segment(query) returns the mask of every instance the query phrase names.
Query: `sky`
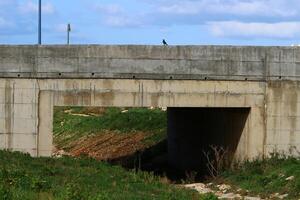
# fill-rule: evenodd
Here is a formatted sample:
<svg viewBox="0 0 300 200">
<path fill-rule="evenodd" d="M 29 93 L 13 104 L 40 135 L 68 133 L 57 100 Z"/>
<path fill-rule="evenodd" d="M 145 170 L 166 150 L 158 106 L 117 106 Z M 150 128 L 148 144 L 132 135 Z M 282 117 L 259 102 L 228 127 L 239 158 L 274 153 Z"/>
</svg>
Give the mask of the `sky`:
<svg viewBox="0 0 300 200">
<path fill-rule="evenodd" d="M 70 23 L 72 30 L 70 34 L 72 44 L 117 44 L 160 45 L 163 38 L 171 45 L 239 45 L 288 46 L 300 44 L 300 0 L 42 0 L 42 44 L 66 44 L 67 36 L 67 24 Z M 37 44 L 38 10 L 38 0 L 0 0 L 0 44 Z"/>
</svg>

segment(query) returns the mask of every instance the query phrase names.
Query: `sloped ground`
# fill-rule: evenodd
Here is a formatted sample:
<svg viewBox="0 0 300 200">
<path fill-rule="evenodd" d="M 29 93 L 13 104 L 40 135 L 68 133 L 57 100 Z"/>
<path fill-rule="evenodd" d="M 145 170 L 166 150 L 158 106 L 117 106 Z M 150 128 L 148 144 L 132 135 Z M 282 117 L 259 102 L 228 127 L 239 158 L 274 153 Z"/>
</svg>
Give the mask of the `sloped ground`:
<svg viewBox="0 0 300 200">
<path fill-rule="evenodd" d="M 54 130 L 57 147 L 74 156 L 78 156 L 83 154 L 101 160 L 112 160 L 132 155 L 137 152 L 140 152 L 163 141 L 166 137 L 166 113 L 160 110 L 142 109 L 130 109 L 122 108 L 118 109 L 112 108 L 67 108 L 56 108 Z M 202 183 L 185 186 L 197 190 L 201 193 L 207 193 L 204 199 L 218 199 L 213 193 L 223 199 L 300 199 L 300 159 L 289 157 L 278 154 L 274 154 L 268 159 L 260 160 L 258 159 L 250 162 L 240 163 L 236 166 L 221 173 L 216 179 L 210 180 L 210 183 Z M 182 180 L 183 182 L 191 182 L 188 180 Z"/>
<path fill-rule="evenodd" d="M 221 173 L 217 178 L 213 179 L 206 183 L 197 183 L 185 185 L 185 187 L 192 188 L 202 194 L 207 193 L 213 193 L 221 199 L 247 199 L 251 200 L 270 199 L 300 199 L 300 159 L 298 158 L 286 156 L 279 154 L 273 153 L 270 158 L 260 159 L 244 162 L 232 167 L 232 169 L 228 169 Z"/>
<path fill-rule="evenodd" d="M 56 107 L 54 114 L 54 141 L 56 148 L 54 152 L 55 155 L 63 153 L 74 156 L 87 155 L 99 160 L 113 160 L 133 155 L 134 153 L 142 151 L 160 142 L 166 138 L 166 113 L 158 109 L 136 108 L 138 109 L 114 108 L 93 108 L 71 107 Z"/>
<path fill-rule="evenodd" d="M 299 158 L 285 156 L 280 154 L 273 153 L 270 158 L 262 160 L 257 159 L 257 160 L 245 162 L 238 167 L 228 170 L 223 173 L 221 178 L 227 183 L 236 186 L 236 188 L 240 188 L 244 191 L 248 191 L 249 194 L 258 195 L 264 198 L 279 199 L 279 195 L 280 196 L 287 199 L 300 199 L 300 162 Z"/>
<path fill-rule="evenodd" d="M 97 135 L 92 135 L 87 137 L 83 137 L 76 141 L 70 144 L 69 151 L 70 154 L 74 156 L 87 155 L 94 158 L 98 160 L 113 160 L 122 157 L 128 156 L 133 154 L 137 151 L 144 149 L 146 145 L 143 142 L 146 136 L 144 133 L 121 134 L 113 132 L 105 131 L 104 133 Z"/>
</svg>

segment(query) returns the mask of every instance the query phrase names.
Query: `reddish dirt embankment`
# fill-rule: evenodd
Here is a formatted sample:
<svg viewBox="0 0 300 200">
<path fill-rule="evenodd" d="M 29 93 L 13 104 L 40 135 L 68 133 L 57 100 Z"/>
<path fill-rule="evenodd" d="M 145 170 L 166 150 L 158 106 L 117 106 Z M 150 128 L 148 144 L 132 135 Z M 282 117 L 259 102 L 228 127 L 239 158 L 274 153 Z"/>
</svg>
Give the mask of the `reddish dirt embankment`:
<svg viewBox="0 0 300 200">
<path fill-rule="evenodd" d="M 64 154 L 66 154 L 73 156 L 87 155 L 88 156 L 94 158 L 98 160 L 112 160 L 120 158 L 129 156 L 133 154 L 138 151 L 141 151 L 146 148 L 145 144 L 143 142 L 146 136 L 146 134 L 142 132 L 132 133 L 129 134 L 115 133 L 111 131 L 104 131 L 106 132 L 86 137 L 84 137 L 76 141 L 69 145 L 68 152 Z M 63 154 L 61 151 L 57 151 L 53 154 Z"/>
</svg>

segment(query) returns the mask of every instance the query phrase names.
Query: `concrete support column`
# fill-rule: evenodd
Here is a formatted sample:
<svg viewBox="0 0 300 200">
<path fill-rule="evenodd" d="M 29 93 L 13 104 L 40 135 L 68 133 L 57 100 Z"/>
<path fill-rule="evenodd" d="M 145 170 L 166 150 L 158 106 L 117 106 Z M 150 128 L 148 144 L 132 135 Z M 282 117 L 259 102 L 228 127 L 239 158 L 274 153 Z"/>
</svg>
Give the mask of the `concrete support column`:
<svg viewBox="0 0 300 200">
<path fill-rule="evenodd" d="M 53 134 L 52 135 L 53 123 L 53 93 L 50 91 L 41 91 L 39 97 L 39 109 L 38 116 L 39 120 L 38 131 L 38 145 L 37 143 L 38 151 L 38 156 L 51 156 L 52 152 Z"/>
<path fill-rule="evenodd" d="M 4 86 L 2 91 L 3 95 L 3 100 L 1 106 L 1 114 L 0 112 L 1 118 L 1 131 L 0 129 L 1 134 L 0 138 L 1 144 L 0 144 L 3 148 L 8 149 L 12 149 L 13 147 L 13 135 L 14 115 L 14 83 L 11 82 L 13 81 L 8 80 L 7 79 L 3 85 Z"/>
<path fill-rule="evenodd" d="M 29 153 L 33 156 L 37 155 L 37 112 L 38 106 L 37 108 L 38 97 L 37 93 L 39 89 L 36 83 L 36 80 L 26 80 L 4 79 L 0 79 L 0 149 L 8 149 L 16 151 L 20 151 Z"/>
</svg>

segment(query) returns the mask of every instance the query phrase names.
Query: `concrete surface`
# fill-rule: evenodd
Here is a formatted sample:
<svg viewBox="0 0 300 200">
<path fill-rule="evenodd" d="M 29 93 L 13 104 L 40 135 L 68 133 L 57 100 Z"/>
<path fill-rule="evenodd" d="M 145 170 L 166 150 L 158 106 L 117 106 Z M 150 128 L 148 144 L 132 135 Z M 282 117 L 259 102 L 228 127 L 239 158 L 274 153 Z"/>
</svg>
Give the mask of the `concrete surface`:
<svg viewBox="0 0 300 200">
<path fill-rule="evenodd" d="M 14 46 L 0 45 L 0 58 L 1 62 L 0 73 L 0 77 L 7 78 L 110 78 L 163 79 L 174 79 L 197 80 L 213 79 L 214 80 L 275 80 L 279 79 L 296 80 L 300 79 L 300 47 L 264 47 L 222 46 L 150 46 L 128 45 L 115 46 L 95 45 L 78 45 L 30 46 Z"/>
<path fill-rule="evenodd" d="M 300 108 L 298 95 L 300 95 L 300 65 L 300 48 L 294 47 L 253 47 L 197 46 L 166 47 L 158 46 L 0 46 L 0 148 L 16 150 L 27 152 L 34 156 L 49 156 L 52 148 L 52 136 L 53 106 L 85 106 L 158 107 L 186 108 L 190 107 L 213 108 L 248 109 L 249 113 L 245 119 L 243 129 L 239 131 L 240 137 L 236 149 L 236 158 L 252 158 L 258 156 L 266 155 L 274 150 L 295 154 L 300 150 Z"/>
</svg>

